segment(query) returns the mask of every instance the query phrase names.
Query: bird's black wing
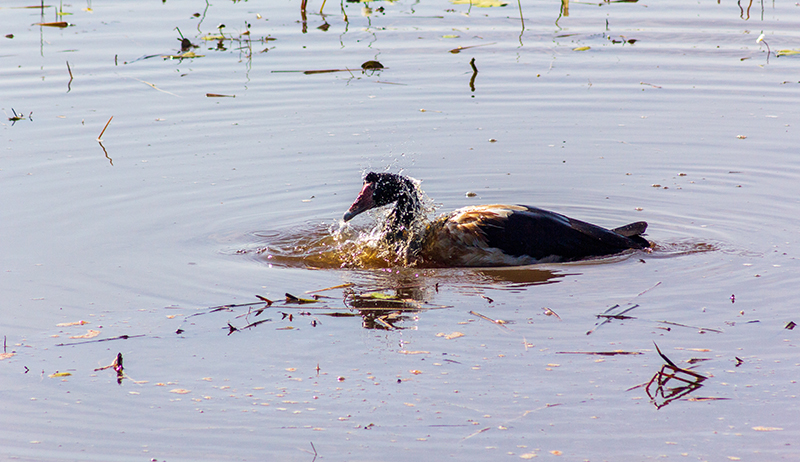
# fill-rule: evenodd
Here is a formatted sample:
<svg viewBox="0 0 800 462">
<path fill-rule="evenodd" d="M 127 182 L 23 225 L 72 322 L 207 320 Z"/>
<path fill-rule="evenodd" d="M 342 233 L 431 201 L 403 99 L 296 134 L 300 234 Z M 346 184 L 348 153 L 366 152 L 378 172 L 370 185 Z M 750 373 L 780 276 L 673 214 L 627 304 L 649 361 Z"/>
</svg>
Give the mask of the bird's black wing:
<svg viewBox="0 0 800 462">
<path fill-rule="evenodd" d="M 627 225 L 632 228 L 623 230 L 635 238 L 627 237 L 620 233 L 556 213 L 534 207 L 520 206 L 512 213 L 487 219 L 482 222 L 480 227 L 486 238 L 488 246 L 498 248 L 510 255 L 516 256 L 527 255 L 539 260 L 550 258 L 555 261 L 572 261 L 590 257 L 615 254 L 628 249 L 640 249 L 648 245 L 647 241 L 640 237 L 635 231 L 644 231 L 647 223 Z"/>
</svg>

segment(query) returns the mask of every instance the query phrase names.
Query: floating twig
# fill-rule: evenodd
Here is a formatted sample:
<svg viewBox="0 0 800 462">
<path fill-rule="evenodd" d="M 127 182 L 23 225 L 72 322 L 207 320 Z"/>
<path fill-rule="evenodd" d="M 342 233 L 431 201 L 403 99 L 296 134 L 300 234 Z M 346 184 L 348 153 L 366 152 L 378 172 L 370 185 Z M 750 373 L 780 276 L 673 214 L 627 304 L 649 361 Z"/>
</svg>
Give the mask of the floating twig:
<svg viewBox="0 0 800 462">
<path fill-rule="evenodd" d="M 654 342 L 657 352 L 667 364 L 662 366 L 660 370 L 656 373 L 646 385 L 645 389 L 653 404 L 659 409 L 673 401 L 679 399 L 700 388 L 707 377 L 688 369 L 679 367 L 664 354 L 661 351 L 657 344 Z M 671 388 L 666 388 L 670 381 L 676 381 L 682 385 Z M 725 398 L 695 398 L 689 400 L 696 401 L 723 399 Z M 652 393 L 651 387 L 654 383 L 658 384 Z M 641 387 L 641 385 L 628 389 L 630 390 Z M 663 398 L 663 401 L 658 402 L 658 397 Z"/>
<path fill-rule="evenodd" d="M 548 316 L 554 316 L 559 320 L 561 320 L 561 318 L 556 312 L 549 308 L 545 307 L 543 307 L 542 310 L 543 310 L 545 315 Z"/>
<path fill-rule="evenodd" d="M 169 94 L 178 97 L 180 96 L 171 92 L 158 88 L 156 85 L 146 81 L 132 77 L 129 77 L 134 80 L 138 81 L 147 85 L 158 91 Z M 160 56 L 158 55 L 153 55 L 156 56 Z M 154 56 L 150 56 L 148 57 L 152 57 Z"/>
<path fill-rule="evenodd" d="M 105 158 L 109 160 L 111 166 L 113 166 L 113 159 L 109 157 L 108 153 L 101 141 L 98 141 L 99 144 L 104 153 Z"/>
<path fill-rule="evenodd" d="M 73 75 L 68 61 L 66 61 L 66 63 L 70 79 L 68 83 L 68 94 L 71 89 L 71 83 L 73 80 Z"/>
<path fill-rule="evenodd" d="M 625 355 L 640 355 L 644 353 L 636 351 L 628 351 L 616 350 L 614 351 L 606 351 L 588 352 L 574 351 L 556 352 L 556 354 L 573 354 L 596 355 L 606 356 Z"/>
<path fill-rule="evenodd" d="M 346 283 L 338 285 L 329 287 L 305 292 L 307 294 L 312 294 L 320 292 L 338 289 L 343 288 L 347 288 L 351 287 L 355 285 L 354 283 Z"/>
<path fill-rule="evenodd" d="M 681 327 L 696 329 L 702 332 L 706 331 L 718 333 L 723 333 L 723 331 L 721 330 L 694 326 L 673 322 L 661 320 L 658 320 L 654 322 Z"/>
<path fill-rule="evenodd" d="M 700 388 L 702 382 L 707 378 L 700 375 L 684 369 L 678 368 L 668 365 L 664 365 L 654 376 L 646 386 L 645 389 L 653 404 L 659 409 L 673 401 L 679 399 Z M 671 388 L 666 388 L 666 385 L 673 380 L 683 384 L 679 386 Z M 681 373 L 688 373 L 692 379 L 685 378 L 680 376 Z M 655 382 L 657 385 L 655 391 L 651 392 L 650 388 Z M 656 400 L 659 396 L 665 399 L 660 403 Z"/>
<path fill-rule="evenodd" d="M 463 438 L 462 441 L 473 437 L 477 435 L 487 431 L 491 429 L 491 427 L 487 427 L 476 431 L 469 435 Z"/>
<path fill-rule="evenodd" d="M 256 294 L 255 296 L 267 304 L 267 306 L 271 306 L 273 303 L 273 301 L 262 296 Z"/>
<path fill-rule="evenodd" d="M 302 73 L 308 75 L 328 73 L 343 72 L 363 71 L 360 69 L 342 68 L 344 69 L 332 69 L 310 70 L 272 70 L 271 73 Z"/>
<path fill-rule="evenodd" d="M 102 137 L 103 135 L 110 123 L 113 118 L 113 116 L 111 116 L 108 121 L 105 125 L 101 132 L 97 138 L 97 141 L 100 142 L 102 141 Z"/>
<path fill-rule="evenodd" d="M 600 327 L 611 321 L 613 319 L 630 319 L 631 317 L 622 316 L 626 313 L 638 307 L 638 304 L 632 306 L 622 311 L 622 312 L 611 315 L 607 314 L 616 308 L 620 308 L 620 304 L 617 304 L 608 309 L 604 313 L 595 316 L 598 318 L 605 318 L 601 323 L 596 324 L 594 328 L 589 330 L 585 335 L 589 335 L 591 334 Z"/>
<path fill-rule="evenodd" d="M 769 61 L 769 55 L 772 53 L 768 44 L 764 39 L 766 34 L 762 33 L 761 33 L 757 40 L 757 43 L 761 43 L 763 42 L 766 46 L 768 50 L 768 52 L 766 62 L 768 65 Z"/>
<path fill-rule="evenodd" d="M 145 334 L 140 334 L 138 335 L 123 335 L 115 337 L 100 339 L 83 341 L 79 342 L 65 343 L 56 344 L 55 346 L 70 346 L 82 344 L 102 342 L 116 340 L 123 340 L 132 338 L 145 337 Z"/>
<path fill-rule="evenodd" d="M 504 325 L 508 323 L 507 321 L 499 319 L 495 320 L 474 311 L 469 311 L 469 314 L 471 314 L 475 316 L 490 322 L 503 328 L 508 329 L 508 328 Z"/>
<path fill-rule="evenodd" d="M 473 71 L 473 73 L 470 79 L 469 85 L 472 92 L 476 91 L 475 90 L 475 81 L 478 74 L 478 70 L 476 66 L 475 65 L 475 58 L 472 58 L 470 62 L 471 67 Z"/>
<path fill-rule="evenodd" d="M 449 50 L 450 53 L 456 54 L 464 50 L 479 47 L 487 46 L 496 44 L 498 42 L 493 42 L 491 43 L 481 44 L 469 46 L 459 46 L 453 49 Z M 474 68 L 473 64 L 473 69 L 476 73 L 478 71 Z M 471 61 L 474 61 L 474 57 L 473 60 Z"/>
</svg>

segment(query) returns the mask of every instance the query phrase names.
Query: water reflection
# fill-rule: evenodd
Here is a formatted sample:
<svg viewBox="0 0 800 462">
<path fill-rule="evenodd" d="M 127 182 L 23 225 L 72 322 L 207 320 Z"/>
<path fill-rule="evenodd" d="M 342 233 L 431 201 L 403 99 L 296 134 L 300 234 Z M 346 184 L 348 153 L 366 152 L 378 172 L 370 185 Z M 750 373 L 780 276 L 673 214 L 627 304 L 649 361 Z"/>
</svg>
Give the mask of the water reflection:
<svg viewBox="0 0 800 462">
<path fill-rule="evenodd" d="M 648 396 L 655 407 L 659 409 L 669 404 L 686 396 L 702 387 L 702 383 L 708 378 L 690 370 L 681 368 L 670 364 L 664 364 L 648 383 L 645 389 Z"/>
<path fill-rule="evenodd" d="M 186 320 L 203 315 L 224 314 L 224 321 L 220 319 L 220 328 L 227 330 L 228 335 L 256 328 L 265 324 L 285 324 L 280 329 L 295 329 L 296 322 L 317 327 L 324 317 L 361 317 L 361 326 L 367 329 L 392 330 L 415 329 L 419 316 L 427 311 L 453 308 L 436 300 L 442 283 L 466 295 L 479 296 L 491 300 L 483 294 L 487 289 L 498 290 L 512 290 L 522 287 L 555 283 L 567 276 L 578 274 L 531 267 L 514 267 L 516 268 L 456 269 L 381 268 L 367 270 L 344 271 L 340 273 L 343 283 L 331 287 L 319 288 L 312 287 L 300 294 L 286 293 L 284 299 L 270 299 L 256 294 L 258 301 L 209 307 L 188 316 Z M 193 322 L 186 323 L 175 333 L 182 334 L 193 326 Z M 270 290 L 280 291 L 280 287 L 275 287 Z"/>
</svg>

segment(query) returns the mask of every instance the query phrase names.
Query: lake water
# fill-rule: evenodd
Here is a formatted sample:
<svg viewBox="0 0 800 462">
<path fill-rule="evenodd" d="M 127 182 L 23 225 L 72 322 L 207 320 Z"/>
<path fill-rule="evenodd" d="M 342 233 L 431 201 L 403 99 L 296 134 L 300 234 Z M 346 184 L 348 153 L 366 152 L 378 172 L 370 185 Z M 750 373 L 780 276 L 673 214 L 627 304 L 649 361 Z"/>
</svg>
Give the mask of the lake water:
<svg viewBox="0 0 800 462">
<path fill-rule="evenodd" d="M 561 457 L 565 460 L 800 460 L 800 341 L 791 321 L 800 322 L 800 187 L 800 57 L 785 51 L 800 50 L 800 6 L 793 2 L 523 2 L 485 8 L 440 0 L 355 3 L 310 1 L 304 13 L 299 0 L 264 2 L 78 2 L 27 9 L 33 2 L 7 0 L 0 13 L 0 105 L 4 113 L 0 151 L 0 324 L 5 341 L 0 363 L 0 457 L 16 460 L 298 460 L 398 460 L 444 458 L 493 461 Z M 382 213 L 365 214 L 343 229 L 340 221 L 369 170 L 401 172 L 418 179 L 439 213 L 472 204 L 522 202 L 611 228 L 644 219 L 656 249 L 594 261 L 498 269 L 438 269 L 322 264 L 319 253 L 369 229 Z M 287 293 L 305 299 L 330 286 L 314 304 L 283 304 Z M 119 352 L 125 362 L 121 385 L 110 367 Z M 374 291 L 403 301 L 353 298 Z M 379 61 L 385 69 L 360 71 L 366 61 Z M 181 35 L 197 46 L 181 51 Z M 62 21 L 67 27 L 34 25 Z"/>
</svg>

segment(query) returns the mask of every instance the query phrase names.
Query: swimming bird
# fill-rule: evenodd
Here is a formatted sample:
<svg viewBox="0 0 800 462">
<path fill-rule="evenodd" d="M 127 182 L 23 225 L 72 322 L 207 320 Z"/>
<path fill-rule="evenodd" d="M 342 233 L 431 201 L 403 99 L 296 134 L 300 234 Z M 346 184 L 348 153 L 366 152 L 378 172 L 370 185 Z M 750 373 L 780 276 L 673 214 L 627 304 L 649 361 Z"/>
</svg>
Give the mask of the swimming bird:
<svg viewBox="0 0 800 462">
<path fill-rule="evenodd" d="M 400 252 L 405 263 L 426 266 L 451 266 L 456 267 L 501 266 L 573 261 L 616 254 L 632 249 L 646 249 L 652 244 L 642 237 L 648 223 L 641 221 L 610 230 L 553 212 L 530 206 L 501 204 L 469 206 L 441 215 L 431 223 L 427 221 L 417 185 L 412 179 L 398 174 L 369 172 L 366 176 L 361 191 L 343 218 L 345 222 L 370 209 L 395 204 L 384 225 L 383 240 Z"/>
</svg>

